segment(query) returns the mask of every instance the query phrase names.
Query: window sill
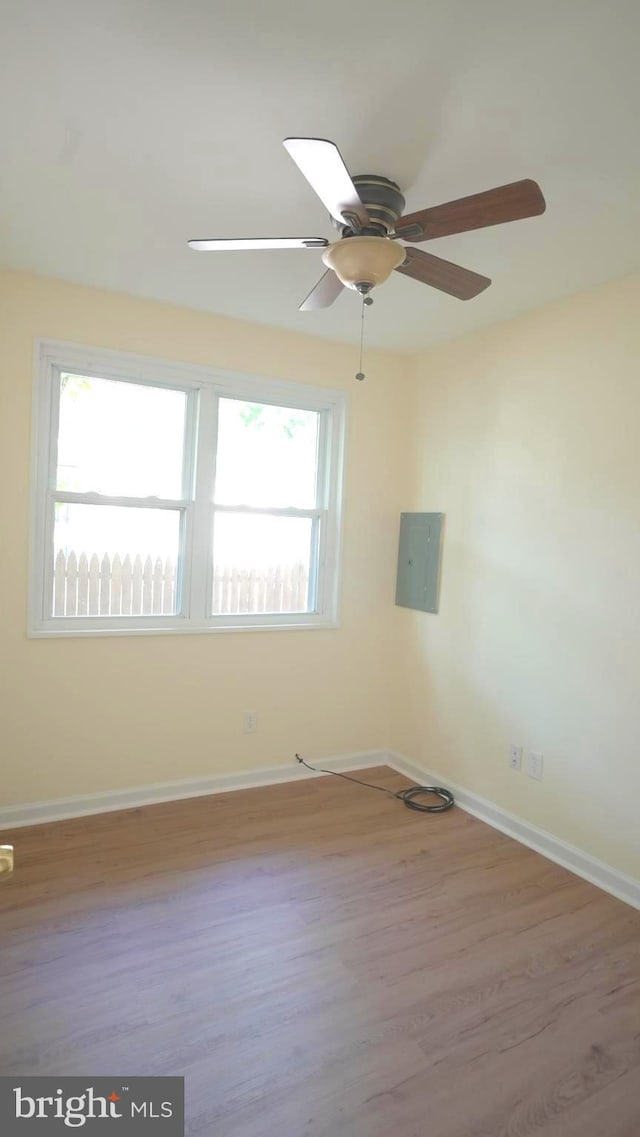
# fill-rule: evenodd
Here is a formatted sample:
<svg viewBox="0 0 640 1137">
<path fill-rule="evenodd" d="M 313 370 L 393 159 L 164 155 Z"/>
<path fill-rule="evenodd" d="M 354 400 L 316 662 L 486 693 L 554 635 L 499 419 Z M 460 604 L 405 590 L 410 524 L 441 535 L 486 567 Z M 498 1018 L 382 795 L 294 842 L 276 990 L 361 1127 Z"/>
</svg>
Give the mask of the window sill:
<svg viewBox="0 0 640 1137">
<path fill-rule="evenodd" d="M 200 625 L 182 626 L 174 624 L 166 626 L 152 626 L 131 628 L 120 626 L 99 627 L 94 625 L 90 627 L 54 627 L 50 626 L 30 627 L 27 631 L 27 639 L 47 639 L 125 636 L 159 636 L 246 633 L 250 633 L 323 630 L 335 630 L 341 626 L 338 620 L 330 618 L 318 618 L 313 621 L 302 621 L 287 623 L 252 623 L 228 625 Z"/>
</svg>

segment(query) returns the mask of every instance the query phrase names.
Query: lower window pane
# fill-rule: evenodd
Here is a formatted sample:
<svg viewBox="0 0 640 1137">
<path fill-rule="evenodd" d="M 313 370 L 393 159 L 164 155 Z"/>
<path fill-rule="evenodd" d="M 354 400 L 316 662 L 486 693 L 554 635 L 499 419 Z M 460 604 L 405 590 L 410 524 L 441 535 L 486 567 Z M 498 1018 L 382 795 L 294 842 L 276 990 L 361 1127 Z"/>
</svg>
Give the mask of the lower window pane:
<svg viewBox="0 0 640 1137">
<path fill-rule="evenodd" d="M 51 600 L 53 617 L 171 615 L 177 612 L 177 595 L 176 582 L 180 535 L 181 511 L 95 505 L 55 503 L 53 590 Z"/>
<path fill-rule="evenodd" d="M 312 519 L 227 512 L 216 512 L 214 529 L 214 570 L 212 608 L 213 614 L 282 613 L 310 612 L 314 607 L 310 589 L 313 525 Z"/>
</svg>

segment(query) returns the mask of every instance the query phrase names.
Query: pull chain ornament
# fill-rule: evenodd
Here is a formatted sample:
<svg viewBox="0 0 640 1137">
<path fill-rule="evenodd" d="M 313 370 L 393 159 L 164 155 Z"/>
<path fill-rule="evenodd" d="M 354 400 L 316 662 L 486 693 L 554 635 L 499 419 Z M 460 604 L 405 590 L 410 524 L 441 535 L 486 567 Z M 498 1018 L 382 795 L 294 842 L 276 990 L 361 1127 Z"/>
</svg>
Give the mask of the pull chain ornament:
<svg viewBox="0 0 640 1137">
<path fill-rule="evenodd" d="M 373 303 L 373 298 L 367 295 L 363 295 L 362 299 L 361 322 L 360 348 L 359 363 L 359 369 L 354 378 L 360 382 L 365 380 L 366 376 L 363 370 L 364 336 L 365 324 L 364 325 L 365 309 Z"/>
</svg>

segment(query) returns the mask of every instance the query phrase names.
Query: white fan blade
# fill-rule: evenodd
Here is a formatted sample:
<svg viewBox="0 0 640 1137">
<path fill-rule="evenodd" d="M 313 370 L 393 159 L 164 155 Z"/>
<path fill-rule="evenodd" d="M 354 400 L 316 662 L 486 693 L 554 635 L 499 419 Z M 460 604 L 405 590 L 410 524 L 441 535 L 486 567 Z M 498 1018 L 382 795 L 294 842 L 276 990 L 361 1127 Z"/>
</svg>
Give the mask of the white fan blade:
<svg viewBox="0 0 640 1137">
<path fill-rule="evenodd" d="M 299 307 L 299 311 L 313 311 L 329 307 L 337 298 L 344 286 L 332 269 L 328 269 L 323 275 Z"/>
<path fill-rule="evenodd" d="M 332 141 L 313 138 L 286 138 L 283 144 L 302 173 L 332 216 L 339 222 L 348 223 L 349 214 L 355 216 L 361 226 L 369 225 L 369 218 L 338 149 Z"/>
<path fill-rule="evenodd" d="M 330 242 L 324 238 L 217 238 L 215 239 L 197 239 L 188 241 L 189 247 L 197 251 L 226 251 L 284 249 L 303 248 L 325 248 Z"/>
</svg>

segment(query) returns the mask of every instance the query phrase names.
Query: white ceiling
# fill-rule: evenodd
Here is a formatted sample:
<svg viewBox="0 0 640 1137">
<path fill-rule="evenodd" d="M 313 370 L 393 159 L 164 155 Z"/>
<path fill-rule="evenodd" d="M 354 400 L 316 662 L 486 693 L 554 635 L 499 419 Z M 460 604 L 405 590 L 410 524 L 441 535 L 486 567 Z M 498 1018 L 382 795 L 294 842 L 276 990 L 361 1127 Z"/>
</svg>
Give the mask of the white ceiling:
<svg viewBox="0 0 640 1137">
<path fill-rule="evenodd" d="M 370 344 L 415 350 L 640 267 L 640 184 L 637 58 L 640 41 L 640 6 L 636 0 L 349 0 L 33 0 L 0 0 L 3 58 L 0 73 L 0 126 L 3 150 L 0 177 L 0 264 L 342 340 L 358 340 L 359 300 L 348 291 L 326 312 L 300 314 L 296 308 L 323 270 L 318 251 L 198 254 L 186 248 L 188 237 L 281 235 L 336 236 L 320 204 L 280 143 L 286 135 L 315 135 L 336 140 L 352 173 L 383 173 L 402 184 L 410 211 L 528 176 L 538 180 L 548 201 L 543 217 L 428 243 L 424 248 L 494 278 L 490 290 L 465 304 L 396 274 L 379 292 L 368 317 Z"/>
</svg>

